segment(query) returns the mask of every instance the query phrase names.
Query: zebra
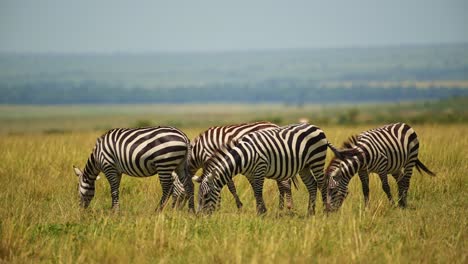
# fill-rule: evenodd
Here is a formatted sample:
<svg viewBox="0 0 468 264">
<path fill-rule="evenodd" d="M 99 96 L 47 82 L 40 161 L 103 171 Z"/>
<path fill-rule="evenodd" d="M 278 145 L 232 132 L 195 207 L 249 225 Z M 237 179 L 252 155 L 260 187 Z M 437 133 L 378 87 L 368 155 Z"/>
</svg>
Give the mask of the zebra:
<svg viewBox="0 0 468 264">
<path fill-rule="evenodd" d="M 358 175 L 361 182 L 365 205 L 367 206 L 369 201 L 369 174 L 366 170 L 362 169 L 358 171 Z M 330 162 L 326 170 L 326 175 L 330 175 L 334 171 L 339 169 L 341 160 L 334 156 Z M 382 183 L 382 188 L 386 194 L 390 202 L 393 202 L 393 200 L 388 183 L 387 175 L 379 175 Z M 346 140 L 343 144 L 343 148 L 348 148 L 348 149 L 352 148 L 357 145 L 359 135 L 353 135 Z"/>
<path fill-rule="evenodd" d="M 253 189 L 256 200 L 257 214 L 262 214 L 267 211 L 263 198 L 263 185 L 265 177 L 279 181 L 284 181 L 299 174 L 309 193 L 308 214 L 311 215 L 315 213 L 315 203 L 317 187 L 321 189 L 323 203 L 326 201 L 326 184 L 324 184 L 324 168 L 328 143 L 324 133 L 321 129 L 313 125 L 305 124 L 296 124 L 277 128 L 253 132 L 244 136 L 232 144 L 228 150 L 218 152 L 209 160 L 203 173 L 203 179 L 199 191 L 199 201 L 198 212 L 205 212 L 210 213 L 215 210 L 219 200 L 220 189 L 234 176 L 240 173 L 247 177 Z"/>
<path fill-rule="evenodd" d="M 190 158 L 188 162 L 189 170 L 190 175 L 194 175 L 201 168 L 205 168 L 206 163 L 216 151 L 227 148 L 231 142 L 237 140 L 247 134 L 256 131 L 268 129 L 278 128 L 278 126 L 269 122 L 262 121 L 260 122 L 247 123 L 224 126 L 218 126 L 212 127 L 203 132 L 192 141 Z M 286 197 L 286 205 L 288 209 L 293 209 L 293 203 L 291 191 L 291 179 L 277 182 L 279 193 L 279 208 L 284 209 L 284 201 Z M 173 207 L 178 206 L 183 206 L 184 202 L 184 193 L 183 186 L 174 175 Z M 228 179 L 227 185 L 236 202 L 237 208 L 241 209 L 243 205 L 237 193 L 236 188 L 232 179 Z M 202 177 L 194 176 L 193 180 L 200 183 L 203 178 L 203 174 Z M 293 179 L 294 186 L 295 184 L 294 178 Z"/>
<path fill-rule="evenodd" d="M 328 179 L 327 198 L 327 211 L 335 211 L 341 206 L 348 192 L 348 185 L 351 178 L 358 172 L 363 183 L 363 191 L 365 196 L 368 196 L 368 173 L 373 172 L 377 173 L 380 177 L 382 182 L 382 187 L 387 195 L 388 199 L 392 202 L 392 198 L 388 183 L 387 174 L 391 174 L 396 179 L 398 187 L 398 205 L 403 208 L 407 206 L 407 195 L 413 168 L 415 165 L 419 172 L 423 171 L 432 176 L 436 176 L 418 158 L 419 143 L 416 132 L 409 125 L 402 123 L 394 123 L 363 132 L 352 139 L 353 142 L 349 143 L 346 148 L 340 150 L 332 146 L 330 146 L 336 157 L 332 162 L 333 169 L 328 169 L 326 173 L 326 178 Z"/>
<path fill-rule="evenodd" d="M 187 161 L 190 150 L 190 141 L 183 132 L 173 127 L 161 126 L 157 127 L 135 128 L 117 128 L 109 131 L 97 139 L 96 143 L 83 171 L 74 166 L 75 173 L 79 178 L 79 184 L 80 206 L 87 208 L 95 194 L 95 180 L 100 172 L 104 173 L 110 185 L 112 201 L 112 209 L 119 210 L 119 189 L 122 173 L 135 177 L 147 177 L 158 174 L 162 188 L 162 196 L 156 211 L 162 211 L 172 191 L 173 180 L 171 174 L 175 170 L 189 197 L 189 209 L 194 212 L 193 189 L 193 184 L 189 176 L 187 168 Z"/>
</svg>

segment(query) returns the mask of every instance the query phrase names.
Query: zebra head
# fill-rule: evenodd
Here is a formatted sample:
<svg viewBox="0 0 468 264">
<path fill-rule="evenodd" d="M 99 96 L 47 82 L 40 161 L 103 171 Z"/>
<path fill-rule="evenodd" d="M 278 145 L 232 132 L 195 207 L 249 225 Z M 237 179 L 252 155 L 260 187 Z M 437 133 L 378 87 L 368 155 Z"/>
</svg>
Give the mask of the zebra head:
<svg viewBox="0 0 468 264">
<path fill-rule="evenodd" d="M 341 160 L 335 158 L 331 161 L 329 166 L 326 171 L 326 175 L 325 176 L 328 181 L 327 191 L 327 195 L 326 210 L 330 212 L 335 211 L 340 208 L 342 204 L 348 193 L 347 185 L 344 180 L 343 173 L 341 166 Z"/>
<path fill-rule="evenodd" d="M 80 169 L 74 166 L 73 167 L 74 171 L 77 176 L 78 176 L 79 180 L 78 185 L 77 187 L 80 200 L 80 206 L 86 209 L 89 205 L 94 196 L 95 190 L 95 188 L 94 181 L 91 182 Z"/>
<path fill-rule="evenodd" d="M 348 194 L 348 185 L 350 180 L 362 165 L 363 163 L 363 153 L 361 149 L 353 144 L 350 148 L 340 150 L 332 146 L 330 147 L 335 155 L 327 168 L 325 176 L 328 182 L 327 191 L 326 211 L 335 211 L 340 208 Z"/>
<path fill-rule="evenodd" d="M 199 198 L 199 201 L 197 213 L 207 213 L 209 214 L 215 211 L 219 203 L 220 189 L 216 187 L 216 185 L 214 182 L 214 173 L 209 173 L 205 178 L 204 176 L 200 185 L 198 194 Z"/>
</svg>

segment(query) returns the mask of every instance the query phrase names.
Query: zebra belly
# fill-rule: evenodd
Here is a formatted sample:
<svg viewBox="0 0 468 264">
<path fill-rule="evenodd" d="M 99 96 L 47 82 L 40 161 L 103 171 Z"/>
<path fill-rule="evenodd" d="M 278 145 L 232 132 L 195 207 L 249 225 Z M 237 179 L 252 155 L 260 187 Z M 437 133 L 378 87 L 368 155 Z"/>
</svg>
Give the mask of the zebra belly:
<svg viewBox="0 0 468 264">
<path fill-rule="evenodd" d="M 157 172 L 156 168 L 150 168 L 143 172 L 139 171 L 133 172 L 128 170 L 122 169 L 121 172 L 129 176 L 134 177 L 149 177 L 153 176 L 157 174 Z"/>
<path fill-rule="evenodd" d="M 385 162 L 378 162 L 374 163 L 367 167 L 366 171 L 380 174 L 394 174 L 399 175 L 409 161 L 407 156 L 405 152 L 402 156 L 402 153 L 398 154 L 392 153 L 392 155 L 387 154 Z"/>
<path fill-rule="evenodd" d="M 179 158 L 175 157 L 175 159 L 171 159 L 172 155 L 163 155 L 154 160 L 150 160 L 140 159 L 139 161 L 135 161 L 130 163 L 123 164 L 119 161 L 119 167 L 118 169 L 120 172 L 132 177 L 148 177 L 153 176 L 162 172 L 170 172 L 174 171 L 177 167 L 183 160 L 185 153 Z M 170 161 L 164 162 L 157 162 L 161 159 L 170 159 Z"/>
<path fill-rule="evenodd" d="M 301 170 L 297 168 L 292 170 L 290 169 L 283 173 L 280 171 L 275 171 L 274 167 L 271 166 L 270 169 L 264 177 L 270 179 L 277 180 L 281 181 L 286 180 L 293 177 L 298 174 Z"/>
</svg>

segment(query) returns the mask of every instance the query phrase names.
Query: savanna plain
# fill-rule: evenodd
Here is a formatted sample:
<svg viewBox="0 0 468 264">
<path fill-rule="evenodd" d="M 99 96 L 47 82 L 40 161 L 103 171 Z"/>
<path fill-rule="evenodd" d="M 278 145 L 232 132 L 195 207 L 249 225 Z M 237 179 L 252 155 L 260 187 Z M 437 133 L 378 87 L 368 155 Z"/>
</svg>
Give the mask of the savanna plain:
<svg viewBox="0 0 468 264">
<path fill-rule="evenodd" d="M 256 215 L 253 193 L 245 177 L 237 175 L 234 179 L 244 207 L 238 210 L 230 193 L 224 188 L 221 208 L 212 215 L 197 215 L 167 207 L 161 214 L 154 211 L 162 193 L 158 177 L 142 178 L 123 177 L 121 185 L 121 210 L 117 213 L 110 211 L 111 200 L 109 186 L 104 177 L 96 184 L 96 196 L 87 210 L 80 209 L 78 201 L 77 180 L 71 165 L 83 167 L 96 139 L 105 130 L 95 126 L 83 129 L 91 118 L 93 124 L 104 124 L 113 119 L 109 126 L 122 126 L 120 122 L 135 121 L 142 117 L 119 115 L 120 119 L 114 116 L 90 117 L 82 115 L 64 117 L 60 108 L 50 110 L 49 118 L 31 117 L 31 112 L 40 116 L 40 111 L 22 108 L 28 116 L 1 117 L 0 157 L 0 263 L 82 263 L 86 262 L 109 263 L 347 263 L 466 263 L 468 259 L 468 177 L 468 127 L 467 123 L 449 124 L 411 124 L 418 134 L 420 142 L 420 158 L 437 176 L 422 175 L 415 171 L 411 180 L 407 209 L 401 209 L 389 203 L 375 174 L 370 177 L 370 204 L 365 208 L 359 178 L 352 178 L 349 194 L 342 208 L 334 214 L 325 215 L 321 199 L 317 197 L 316 216 L 306 217 L 308 193 L 299 178 L 298 190 L 293 189 L 294 210 L 278 210 L 278 191 L 275 183 L 268 179 L 263 190 L 268 213 L 260 217 Z M 385 123 L 348 125 L 318 123 L 332 143 L 339 146 L 349 136 Z M 211 125 L 180 123 L 182 129 L 191 139 Z M 391 191 L 396 196 L 396 184 L 390 176 Z M 314 124 L 313 113 L 309 112 L 309 122 Z M 44 130 L 43 123 L 50 124 L 51 130 Z M 170 116 L 164 122 L 181 119 Z M 288 119 L 283 117 L 279 122 L 290 123 Z M 222 116 L 223 121 L 230 121 L 229 117 Z M 249 113 L 241 113 L 241 117 L 248 117 Z M 7 126 L 14 127 L 12 131 L 5 130 Z M 333 156 L 329 150 L 328 161 Z M 66 131 L 56 130 L 64 126 Z"/>
</svg>

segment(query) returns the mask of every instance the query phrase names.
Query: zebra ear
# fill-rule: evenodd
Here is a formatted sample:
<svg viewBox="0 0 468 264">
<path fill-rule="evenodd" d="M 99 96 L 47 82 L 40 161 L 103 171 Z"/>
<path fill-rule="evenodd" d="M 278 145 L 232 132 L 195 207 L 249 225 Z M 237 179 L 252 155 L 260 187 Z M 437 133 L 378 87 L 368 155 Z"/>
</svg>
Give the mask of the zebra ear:
<svg viewBox="0 0 468 264">
<path fill-rule="evenodd" d="M 73 165 L 73 168 L 76 175 L 77 176 L 79 177 L 83 175 L 83 173 L 80 169 Z"/>
<path fill-rule="evenodd" d="M 202 177 L 196 176 L 196 175 L 192 177 L 192 180 L 196 182 L 201 183 L 202 181 Z"/>
<path fill-rule="evenodd" d="M 215 177 L 215 176 L 214 172 L 211 172 L 207 177 L 209 182 L 213 182 L 213 181 Z"/>
</svg>

